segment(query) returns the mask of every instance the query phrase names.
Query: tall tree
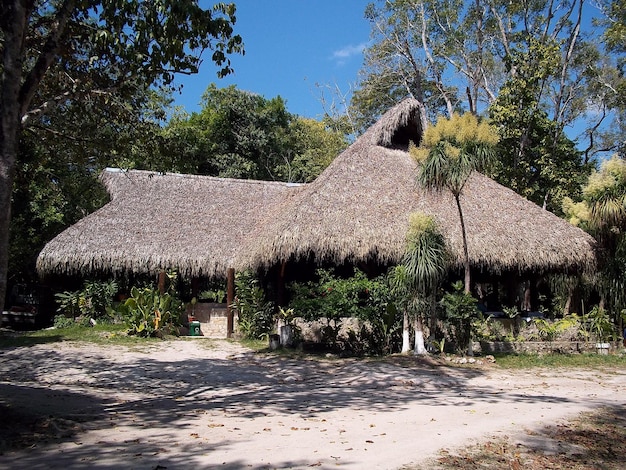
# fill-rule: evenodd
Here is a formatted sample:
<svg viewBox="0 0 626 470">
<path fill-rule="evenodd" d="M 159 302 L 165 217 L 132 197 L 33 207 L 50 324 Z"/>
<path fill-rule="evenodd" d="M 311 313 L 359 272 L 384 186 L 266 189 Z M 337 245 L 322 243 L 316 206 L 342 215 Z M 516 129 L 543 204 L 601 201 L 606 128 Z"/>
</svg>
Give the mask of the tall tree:
<svg viewBox="0 0 626 470">
<path fill-rule="evenodd" d="M 85 0 L 3 0 L 0 4 L 0 47 L 2 56 L 0 89 L 0 305 L 4 304 L 6 291 L 11 194 L 18 164 L 18 148 L 21 132 L 36 121 L 44 125 L 46 112 L 51 108 L 76 100 L 106 100 L 107 95 L 134 96 L 133 89 L 138 83 L 145 87 L 160 83 L 168 85 L 176 72 L 197 73 L 203 50 L 212 49 L 211 59 L 219 68 L 219 75 L 231 72 L 228 54 L 243 51 L 241 38 L 233 33 L 235 5 L 219 4 L 209 10 L 202 10 L 195 0 L 157 0 L 153 2 L 114 0 L 91 1 Z"/>
<path fill-rule="evenodd" d="M 594 150 L 594 136 L 599 142 L 598 147 L 604 152 L 616 152 L 626 158 L 626 140 L 624 136 L 626 132 L 626 0 L 600 0 L 598 3 L 605 16 L 597 21 L 604 28 L 603 41 L 606 53 L 598 70 L 598 77 L 595 87 L 590 89 L 590 99 L 597 105 L 593 111 L 598 117 L 598 125 L 587 132 L 590 144 L 589 149 Z M 602 121 L 607 121 L 605 126 L 601 127 Z"/>
<path fill-rule="evenodd" d="M 611 159 L 603 161 L 598 171 L 593 171 L 583 189 L 583 202 L 575 203 L 570 199 L 564 200 L 564 211 L 571 222 L 585 229 L 597 239 L 600 249 L 600 267 L 597 286 L 599 290 L 606 307 L 616 315 L 626 307 L 626 161 L 615 154 Z"/>
<path fill-rule="evenodd" d="M 429 190 L 440 191 L 448 190 L 453 196 L 457 207 L 461 228 L 463 244 L 464 282 L 465 292 L 470 294 L 471 288 L 470 263 L 466 230 L 461 201 L 461 196 L 466 183 L 474 171 L 484 171 L 493 163 L 495 156 L 494 148 L 498 141 L 498 135 L 494 128 L 484 122 L 480 122 L 472 113 L 466 113 L 461 116 L 455 113 L 450 119 L 440 118 L 436 125 L 428 128 L 424 134 L 422 142 L 419 148 L 412 148 L 411 152 L 419 165 L 417 181 L 420 186 Z"/>
<path fill-rule="evenodd" d="M 499 89 L 509 77 L 515 76 L 517 69 L 504 67 L 505 59 L 515 50 L 529 52 L 534 40 L 546 46 L 558 45 L 558 63 L 551 75 L 544 80 L 540 102 L 549 108 L 549 117 L 563 125 L 569 124 L 581 114 L 584 101 L 583 85 L 590 79 L 589 67 L 594 65 L 599 55 L 592 54 L 595 37 L 585 39 L 581 31 L 585 0 L 569 0 L 562 2 L 512 2 L 501 0 L 379 0 L 366 6 L 365 15 L 372 25 L 372 45 L 366 50 L 361 91 L 356 91 L 354 104 L 365 111 L 368 107 L 375 111 L 374 116 L 390 106 L 387 100 L 412 96 L 420 101 L 420 94 L 426 98 L 422 101 L 433 110 L 435 103 L 423 94 L 427 83 L 432 88 L 432 96 L 445 107 L 445 113 L 448 117 L 460 107 L 476 114 L 481 112 L 496 99 Z"/>
<path fill-rule="evenodd" d="M 559 49 L 556 44 L 547 45 L 532 38 L 529 50 L 511 50 L 506 59 L 506 67 L 516 72 L 501 87 L 498 96 L 488 109 L 493 124 L 498 127 L 501 137 L 498 147 L 498 160 L 492 174 L 496 180 L 536 203 L 560 215 L 563 197 L 580 197 L 580 188 L 586 179 L 592 166 L 589 162 L 585 162 L 573 143 L 564 133 L 563 124 L 549 117 L 545 106 L 541 101 L 542 91 L 548 78 L 557 73 L 560 67 Z"/>
<path fill-rule="evenodd" d="M 152 90 L 137 89 L 137 95 L 132 99 L 133 107 L 128 106 L 128 100 L 110 96 L 106 107 L 97 102 L 68 102 L 47 111 L 44 123 L 34 123 L 22 133 L 12 197 L 8 281 L 9 290 L 15 283 L 37 283 L 37 274 L 35 268 L 36 257 L 46 243 L 64 229 L 100 207 L 107 201 L 107 195 L 99 180 L 100 171 L 107 166 L 128 167 L 127 162 L 140 151 L 152 155 L 160 146 L 161 124 L 165 117 L 165 107 L 169 101 L 167 96 Z M 73 129 L 81 129 L 79 135 Z"/>
<path fill-rule="evenodd" d="M 148 154 L 146 160 L 137 162 L 138 166 L 167 171 L 181 171 L 215 176 L 296 182 L 308 182 L 316 177 L 347 144 L 340 132 L 330 130 L 324 123 L 301 118 L 288 112 L 285 101 L 279 96 L 271 99 L 230 86 L 221 89 L 212 83 L 205 91 L 202 110 L 189 116 L 180 116 L 172 121 L 163 131 L 163 151 L 159 160 Z"/>
<path fill-rule="evenodd" d="M 360 83 L 351 100 L 351 113 L 368 124 L 392 104 L 410 96 L 422 101 L 426 107 L 424 114 L 449 116 L 454 112 L 465 110 L 482 116 L 491 110 L 503 137 L 498 152 L 505 158 L 494 176 L 501 182 L 549 209 L 560 212 L 560 201 L 564 195 L 576 196 L 589 171 L 587 165 L 598 151 L 607 149 L 608 134 L 599 135 L 608 120 L 608 114 L 617 115 L 614 89 L 620 75 L 614 67 L 605 66 L 598 35 L 582 19 L 598 12 L 585 0 L 568 0 L 560 2 L 513 2 L 502 0 L 377 0 L 366 7 L 365 16 L 371 22 L 372 41 L 365 54 Z M 571 135 L 574 130 L 585 129 L 579 135 L 581 141 L 566 137 L 566 131 Z M 587 149 L 580 155 L 576 146 Z M 623 0 L 605 0 L 614 4 Z"/>
</svg>

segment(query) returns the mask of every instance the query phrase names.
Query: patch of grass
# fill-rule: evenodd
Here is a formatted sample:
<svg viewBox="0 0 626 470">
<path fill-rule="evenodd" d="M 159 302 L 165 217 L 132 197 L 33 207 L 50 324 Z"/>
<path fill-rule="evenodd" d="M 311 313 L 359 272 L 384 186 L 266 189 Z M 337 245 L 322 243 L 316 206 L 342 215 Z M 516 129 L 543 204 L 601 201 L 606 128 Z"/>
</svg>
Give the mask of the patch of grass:
<svg viewBox="0 0 626 470">
<path fill-rule="evenodd" d="M 127 328 L 124 324 L 99 324 L 93 327 L 78 326 L 78 325 L 67 328 L 54 328 L 34 331 L 16 332 L 4 330 L 0 332 L 0 348 L 19 347 L 31 346 L 38 344 L 68 341 L 75 342 L 86 342 L 98 344 L 110 344 L 134 346 L 151 344 L 160 341 L 158 338 L 141 338 L 134 336 L 130 336 L 126 334 Z"/>
<path fill-rule="evenodd" d="M 467 470 L 479 468 L 490 470 L 510 469 L 539 470 L 549 469 L 588 470 L 596 469 L 620 470 L 626 467 L 626 420 L 620 408 L 605 408 L 592 413 L 584 413 L 564 424 L 549 426 L 517 442 L 508 437 L 494 439 L 476 444 L 454 452 L 442 450 L 439 458 L 424 465 L 402 467 L 406 470 L 435 469 L 450 470 L 454 469 Z"/>
<path fill-rule="evenodd" d="M 265 351 L 269 349 L 268 340 L 254 339 L 241 339 L 237 341 L 242 345 L 254 351 Z"/>
<path fill-rule="evenodd" d="M 621 367 L 626 367 L 626 355 L 621 352 L 607 355 L 590 353 L 578 354 L 548 354 L 544 355 L 532 354 L 496 354 L 496 365 L 501 368 L 510 369 L 529 369 L 538 367 L 559 368 L 601 368 L 606 367 L 610 368 Z"/>
</svg>

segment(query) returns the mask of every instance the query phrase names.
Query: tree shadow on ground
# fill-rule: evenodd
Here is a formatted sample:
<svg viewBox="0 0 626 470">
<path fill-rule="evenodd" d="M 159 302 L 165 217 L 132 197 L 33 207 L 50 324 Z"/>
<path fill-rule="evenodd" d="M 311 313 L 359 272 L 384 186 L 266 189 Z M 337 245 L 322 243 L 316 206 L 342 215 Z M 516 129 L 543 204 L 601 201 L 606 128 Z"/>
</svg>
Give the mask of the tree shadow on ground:
<svg viewBox="0 0 626 470">
<path fill-rule="evenodd" d="M 438 468 L 442 470 L 466 470 L 478 468 L 485 469 L 518 468 L 528 470 L 538 470 L 564 468 L 572 470 L 603 469 L 620 470 L 626 467 L 626 419 L 623 406 L 606 406 L 598 410 L 584 413 L 564 423 L 545 427 L 514 440 L 508 437 L 496 437 L 454 452 L 442 451 L 437 459 L 417 466 L 405 466 L 406 470 L 414 470 Z"/>
<path fill-rule="evenodd" d="M 26 335 L 21 332 L 16 332 L 9 330 L 0 331 L 0 351 L 8 348 L 23 347 L 27 347 L 39 344 L 48 344 L 63 341 L 63 337 L 59 335 L 39 336 Z"/>
<path fill-rule="evenodd" d="M 65 450 L 62 457 L 69 468 L 131 468 L 120 460 L 121 449 L 100 445 L 84 445 L 80 443 L 82 431 L 105 430 L 120 426 L 151 430 L 150 442 L 129 442 L 144 469 L 147 461 L 171 468 L 185 468 L 194 452 L 206 453 L 230 445 L 228 441 L 198 443 L 192 437 L 188 442 L 178 443 L 175 453 L 169 446 L 174 439 L 173 429 L 180 431 L 200 415 L 232 417 L 245 420 L 273 416 L 294 416 L 310 419 L 322 417 L 327 412 L 342 409 L 365 410 L 369 413 L 405 410 L 409 404 L 422 403 L 432 406 L 471 406 L 477 403 L 518 402 L 557 403 L 565 399 L 547 393 L 519 394 L 502 391 L 495 382 L 492 387 L 471 385 L 468 381 L 484 373 L 481 369 L 437 366 L 424 361 L 403 359 L 381 360 L 348 359 L 340 360 L 297 359 L 254 353 L 239 354 L 227 359 L 197 357 L 162 360 L 151 357 L 150 353 L 140 353 L 134 363 L 126 359 L 106 357 L 97 350 L 70 355 L 43 349 L 18 349 L 4 353 L 0 361 L 0 405 L 18 431 L 21 426 L 32 430 L 31 440 L 21 430 L 13 440 L 10 425 L 3 436 L 6 450 L 36 445 L 43 446 L 64 440 L 78 443 L 70 450 Z M 21 457 L 22 468 L 37 468 L 42 463 L 34 455 Z M 307 466 L 310 462 L 281 462 L 280 467 Z M 225 468 L 241 468 L 231 462 Z"/>
</svg>

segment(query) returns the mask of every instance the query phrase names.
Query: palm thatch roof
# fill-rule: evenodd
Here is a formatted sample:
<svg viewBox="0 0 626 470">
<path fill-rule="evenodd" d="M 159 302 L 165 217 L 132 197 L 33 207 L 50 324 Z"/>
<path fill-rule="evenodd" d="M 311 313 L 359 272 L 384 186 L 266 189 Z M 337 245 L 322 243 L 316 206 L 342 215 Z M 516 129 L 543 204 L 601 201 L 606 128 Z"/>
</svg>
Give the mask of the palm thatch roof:
<svg viewBox="0 0 626 470">
<path fill-rule="evenodd" d="M 457 265 L 461 265 L 463 257 L 462 235 L 456 205 L 451 194 L 423 191 L 416 186 L 417 165 L 407 151 L 409 140 L 418 141 L 421 135 L 418 101 L 407 100 L 392 109 L 337 158 L 314 182 L 307 185 L 290 199 L 275 218 L 268 219 L 250 244 L 243 248 L 238 258 L 240 264 L 265 268 L 282 261 L 313 258 L 318 262 L 344 263 L 374 260 L 381 263 L 398 263 L 403 256 L 410 212 L 420 212 L 434 216 L 446 238 L 449 249 Z M 483 175 L 476 173 L 468 181 L 461 198 L 468 237 L 469 253 L 472 265 L 496 272 L 511 269 L 522 271 L 575 271 L 595 265 L 594 240 L 588 234 Z"/>
<path fill-rule="evenodd" d="M 117 274 L 125 272 L 154 274 L 166 269 L 175 269 L 187 276 L 224 277 L 227 269 L 234 266 L 234 258 L 246 237 L 255 232 L 255 226 L 300 188 L 291 184 L 173 174 L 162 174 L 146 171 L 126 171 L 107 168 L 100 177 L 111 195 L 111 201 L 99 210 L 89 215 L 60 234 L 46 245 L 38 257 L 37 266 L 40 273 L 83 274 L 87 272 L 101 272 Z"/>
<path fill-rule="evenodd" d="M 304 259 L 341 264 L 345 262 L 374 261 L 384 264 L 400 262 L 404 251 L 410 213 L 419 212 L 435 216 L 455 262 L 461 266 L 463 249 L 459 217 L 453 197 L 448 193 L 427 192 L 418 188 L 415 182 L 418 167 L 407 151 L 410 140 L 417 142 L 422 134 L 418 101 L 406 100 L 392 109 L 337 158 L 313 183 L 299 186 L 279 183 L 136 171 L 107 170 L 101 176 L 111 195 L 111 202 L 66 230 L 46 245 L 37 260 L 40 273 L 130 272 L 154 274 L 165 269 L 178 269 L 184 276 L 223 277 L 228 268 L 267 268 L 284 261 Z M 586 233 L 481 174 L 475 173 L 467 183 L 461 198 L 466 223 L 470 258 L 473 266 L 495 272 L 507 270 L 530 271 L 577 271 L 595 266 L 594 240 Z"/>
</svg>

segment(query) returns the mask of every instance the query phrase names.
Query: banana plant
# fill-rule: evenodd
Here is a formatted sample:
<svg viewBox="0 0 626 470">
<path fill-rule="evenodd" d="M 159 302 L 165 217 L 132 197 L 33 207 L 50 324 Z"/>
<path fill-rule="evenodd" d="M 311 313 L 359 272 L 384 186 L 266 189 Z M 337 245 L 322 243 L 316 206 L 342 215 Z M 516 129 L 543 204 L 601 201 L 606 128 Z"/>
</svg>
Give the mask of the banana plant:
<svg viewBox="0 0 626 470">
<path fill-rule="evenodd" d="M 158 336 L 164 333 L 176 333 L 180 321 L 180 317 L 182 310 L 182 303 L 176 298 L 168 293 L 161 293 L 156 290 L 149 287 L 140 288 L 134 287 L 131 290 L 131 295 L 124 304 L 127 314 L 126 320 L 129 327 L 128 334 L 146 337 L 153 336 Z"/>
</svg>

